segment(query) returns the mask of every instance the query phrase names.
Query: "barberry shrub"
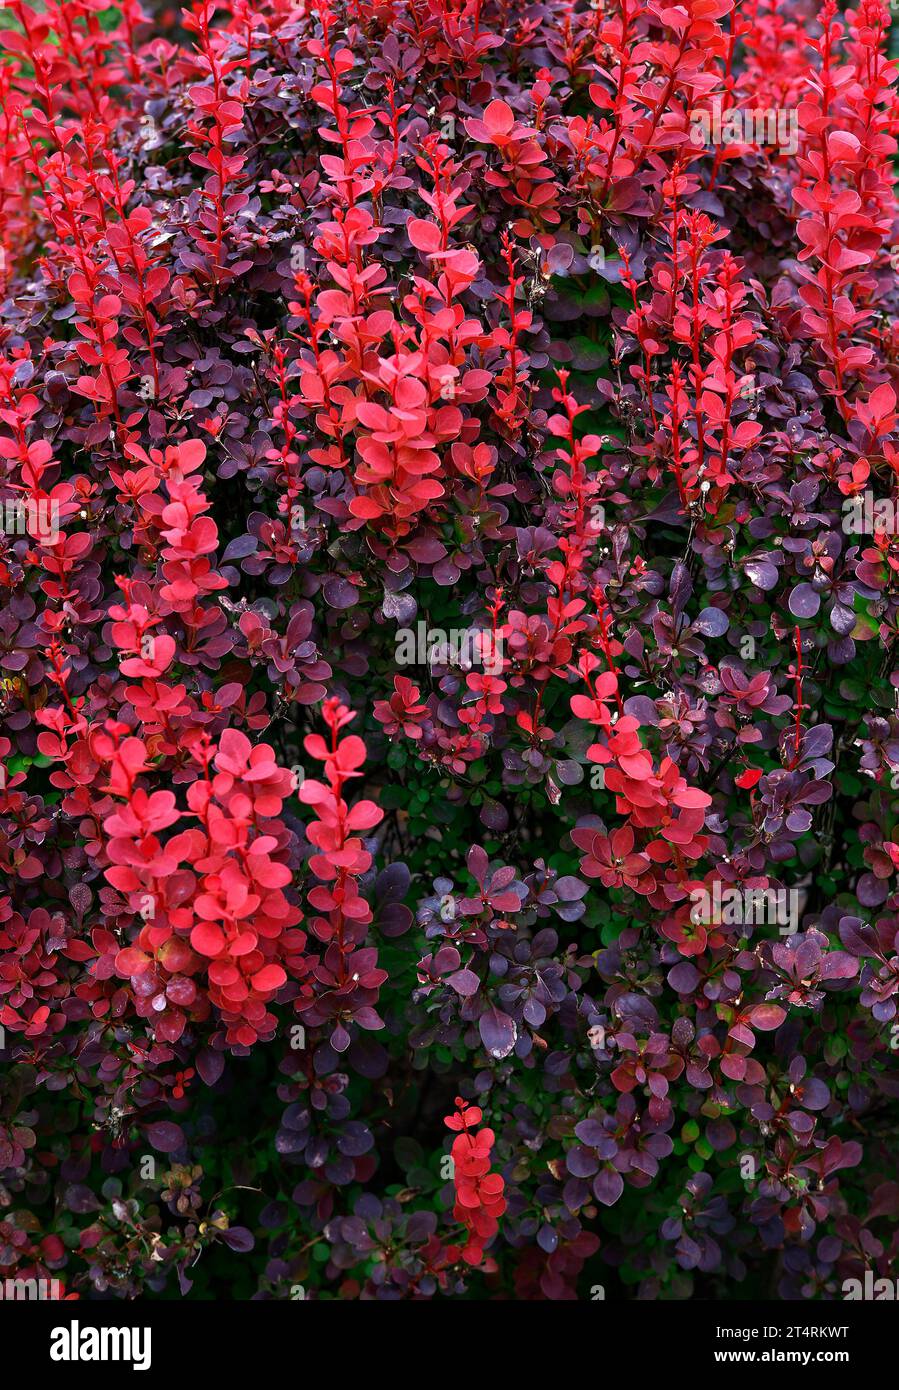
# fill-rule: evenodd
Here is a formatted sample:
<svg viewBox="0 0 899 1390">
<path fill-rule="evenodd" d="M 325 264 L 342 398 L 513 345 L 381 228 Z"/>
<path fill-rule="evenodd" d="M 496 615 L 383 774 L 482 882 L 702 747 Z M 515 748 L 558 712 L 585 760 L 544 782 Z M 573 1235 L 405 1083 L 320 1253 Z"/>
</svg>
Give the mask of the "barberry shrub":
<svg viewBox="0 0 899 1390">
<path fill-rule="evenodd" d="M 899 116 L 883 1 L 734 0 L 224 0 L 151 15 L 137 0 L 8 0 L 0 15 L 0 868 L 0 1277 L 57 1279 L 65 1297 L 480 1298 L 839 1298 L 848 1278 L 898 1278 L 899 836 L 899 305 L 893 165 Z"/>
</svg>

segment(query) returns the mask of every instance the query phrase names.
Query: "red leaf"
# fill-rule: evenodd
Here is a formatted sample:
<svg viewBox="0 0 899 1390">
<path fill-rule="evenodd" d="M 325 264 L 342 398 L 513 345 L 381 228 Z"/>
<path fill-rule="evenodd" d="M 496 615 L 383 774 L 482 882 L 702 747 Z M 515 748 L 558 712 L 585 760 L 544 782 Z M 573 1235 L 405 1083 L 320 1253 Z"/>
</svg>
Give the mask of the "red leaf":
<svg viewBox="0 0 899 1390">
<path fill-rule="evenodd" d="M 749 1016 L 752 1026 L 760 1031 L 773 1031 L 781 1025 L 787 1016 L 784 1009 L 774 1003 L 763 1003 L 753 1007 L 750 1011 Z"/>
<path fill-rule="evenodd" d="M 191 945 L 199 954 L 210 957 L 217 956 L 222 950 L 225 944 L 224 934 L 218 926 L 211 922 L 206 921 L 197 924 L 191 934 Z"/>
<path fill-rule="evenodd" d="M 407 224 L 407 233 L 412 244 L 417 249 L 427 253 L 440 252 L 442 245 L 441 230 L 435 225 L 421 219 L 411 218 Z"/>
</svg>

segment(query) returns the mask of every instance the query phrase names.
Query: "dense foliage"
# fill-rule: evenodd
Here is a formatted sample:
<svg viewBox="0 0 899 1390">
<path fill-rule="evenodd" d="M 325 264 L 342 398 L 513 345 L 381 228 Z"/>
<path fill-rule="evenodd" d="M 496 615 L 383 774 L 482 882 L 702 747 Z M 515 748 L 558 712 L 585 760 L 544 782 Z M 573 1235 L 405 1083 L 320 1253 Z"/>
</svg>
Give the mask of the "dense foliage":
<svg viewBox="0 0 899 1390">
<path fill-rule="evenodd" d="M 136 0 L 7 0 L 1 33 L 0 658 L 0 1277 L 58 1279 L 66 1298 L 838 1298 L 847 1277 L 899 1275 L 899 1015 L 899 527 L 887 523 L 899 489 L 899 337 L 893 170 L 899 116 L 883 1 L 747 0 L 208 0 L 151 18 Z"/>
</svg>

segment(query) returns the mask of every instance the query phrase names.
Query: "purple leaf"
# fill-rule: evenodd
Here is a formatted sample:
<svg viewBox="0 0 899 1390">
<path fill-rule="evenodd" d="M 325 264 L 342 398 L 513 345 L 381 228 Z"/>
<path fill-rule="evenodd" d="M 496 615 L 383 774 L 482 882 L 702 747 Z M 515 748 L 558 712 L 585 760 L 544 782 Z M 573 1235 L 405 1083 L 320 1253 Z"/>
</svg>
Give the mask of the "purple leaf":
<svg viewBox="0 0 899 1390">
<path fill-rule="evenodd" d="M 177 1124 L 167 1121 L 157 1121 L 147 1126 L 146 1135 L 152 1147 L 163 1153 L 170 1154 L 175 1152 L 183 1147 L 185 1143 L 183 1132 Z"/>
<path fill-rule="evenodd" d="M 592 1185 L 594 1195 L 599 1202 L 608 1207 L 613 1206 L 620 1198 L 624 1189 L 624 1180 L 618 1171 L 607 1166 L 595 1178 Z"/>
<path fill-rule="evenodd" d="M 729 628 L 729 619 L 727 614 L 717 607 L 708 607 L 703 609 L 698 618 L 693 625 L 694 629 L 709 637 L 719 637 Z"/>
<path fill-rule="evenodd" d="M 517 1030 L 513 1019 L 496 1008 L 491 1006 L 479 1018 L 479 1031 L 483 1044 L 492 1057 L 501 1059 L 509 1055 L 515 1044 L 517 1037 Z"/>
<path fill-rule="evenodd" d="M 209 1048 L 204 1048 L 197 1054 L 196 1066 L 198 1073 L 207 1086 L 214 1086 L 223 1073 L 225 1061 L 224 1054 Z"/>
<path fill-rule="evenodd" d="M 744 570 L 747 576 L 756 587 L 764 591 L 771 591 L 778 584 L 778 570 L 773 564 L 762 560 L 751 560 L 744 565 Z"/>
<path fill-rule="evenodd" d="M 792 590 L 789 600 L 789 610 L 795 617 L 807 619 L 815 616 L 819 610 L 821 601 L 820 596 L 816 590 L 808 583 L 800 583 Z"/>
<path fill-rule="evenodd" d="M 449 976 L 446 981 L 461 997 L 466 998 L 476 994 L 480 986 L 480 979 L 472 970 L 462 969 Z"/>
<path fill-rule="evenodd" d="M 220 1238 L 229 1248 L 237 1252 L 246 1253 L 252 1250 L 255 1244 L 254 1238 L 249 1229 L 241 1226 L 234 1226 L 220 1232 Z"/>
</svg>

